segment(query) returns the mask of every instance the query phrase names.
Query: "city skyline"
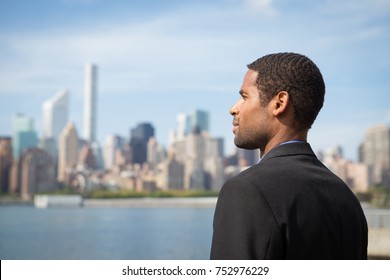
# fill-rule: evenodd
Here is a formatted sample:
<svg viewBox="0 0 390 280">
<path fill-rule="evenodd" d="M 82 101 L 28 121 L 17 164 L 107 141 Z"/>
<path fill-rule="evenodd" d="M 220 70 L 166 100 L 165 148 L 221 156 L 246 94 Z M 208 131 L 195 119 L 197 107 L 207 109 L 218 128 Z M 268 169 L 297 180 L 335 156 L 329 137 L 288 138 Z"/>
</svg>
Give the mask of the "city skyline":
<svg viewBox="0 0 390 280">
<path fill-rule="evenodd" d="M 209 117 L 209 112 L 199 108 L 188 112 L 181 112 L 176 115 L 176 123 L 173 123 L 169 131 L 165 132 L 169 139 L 166 143 L 160 142 L 154 131 L 158 129 L 151 121 L 137 121 L 133 127 L 129 127 L 128 131 L 105 135 L 101 142 L 88 141 L 83 135 L 78 135 L 77 138 L 80 144 L 85 143 L 89 143 L 87 146 L 95 147 L 103 151 L 106 147 L 111 145 L 112 138 L 120 138 L 123 142 L 120 146 L 132 143 L 133 139 L 138 139 L 136 135 L 143 135 L 145 128 L 154 132 L 149 132 L 147 137 L 143 140 L 146 143 L 150 137 L 155 139 L 153 141 L 162 146 L 167 152 L 176 141 L 181 141 L 184 137 L 197 131 L 203 131 L 208 135 L 218 138 L 225 142 L 225 138 L 215 135 L 207 129 L 200 129 L 195 118 L 198 114 L 203 117 L 207 115 L 207 119 L 200 118 L 204 122 L 203 126 L 208 127 L 211 120 Z M 51 147 L 40 147 L 40 142 L 44 144 L 48 140 L 52 139 L 45 136 L 45 131 L 37 131 L 34 124 L 36 121 L 27 114 L 22 113 L 18 113 L 13 116 L 14 125 L 16 128 L 15 132 L 19 133 L 20 126 L 22 132 L 27 131 L 34 136 L 32 142 L 37 144 L 26 144 L 29 148 L 39 147 L 50 153 Z M 315 151 L 319 155 L 335 149 L 340 150 L 346 160 L 351 160 L 355 162 L 360 162 L 359 157 L 361 152 L 362 144 L 367 140 L 367 134 L 379 127 L 386 132 L 390 128 L 390 124 L 376 123 L 371 126 L 363 128 L 363 138 L 356 150 L 357 155 L 355 160 L 345 156 L 345 148 L 339 144 L 328 146 L 323 149 L 319 149 Z M 237 149 L 237 147 L 232 151 L 225 151 L 225 147 L 223 144 L 224 156 L 227 157 L 237 155 L 246 151 L 250 152 L 252 150 Z M 61 130 L 60 134 L 64 133 L 70 126 L 77 131 L 82 130 L 70 119 Z M 15 137 L 15 133 L 8 135 L 0 135 L 0 137 L 10 137 L 11 139 Z M 53 97 L 60 96 L 59 92 L 68 95 L 68 91 L 60 91 Z M 14 144 L 12 149 L 21 149 L 16 141 L 16 148 Z M 389 143 L 385 142 L 380 145 L 386 145 Z M 186 125 L 183 127 L 183 120 Z M 44 118 L 45 113 L 41 114 Z"/>
<path fill-rule="evenodd" d="M 121 1 L 109 2 L 73 0 L 69 1 L 5 2 L 0 12 L 0 95 L 3 101 L 0 107 L 0 135 L 12 135 L 12 117 L 20 112 L 34 119 L 38 137 L 42 136 L 41 104 L 62 88 L 69 89 L 69 118 L 81 133 L 83 120 L 83 69 L 85 62 L 92 61 L 99 66 L 99 85 L 97 139 L 102 146 L 106 135 L 119 134 L 127 137 L 131 128 L 142 122 L 151 122 L 156 128 L 156 139 L 167 147 L 169 130 L 175 127 L 176 117 L 180 112 L 191 112 L 198 108 L 210 112 L 210 134 L 224 138 L 227 153 L 234 150 L 229 109 L 239 97 L 238 93 L 247 64 L 267 53 L 285 51 L 300 52 L 312 58 L 324 75 L 327 90 L 324 107 L 309 134 L 309 141 L 315 150 L 322 150 L 339 144 L 344 148 L 346 157 L 356 160 L 358 145 L 363 142 L 365 129 L 379 123 L 390 124 L 390 98 L 388 92 L 389 61 L 385 59 L 390 45 L 390 1 L 374 0 L 313 2 L 304 0 L 292 3 L 267 0 L 227 1 L 176 1 L 151 3 Z"/>
</svg>

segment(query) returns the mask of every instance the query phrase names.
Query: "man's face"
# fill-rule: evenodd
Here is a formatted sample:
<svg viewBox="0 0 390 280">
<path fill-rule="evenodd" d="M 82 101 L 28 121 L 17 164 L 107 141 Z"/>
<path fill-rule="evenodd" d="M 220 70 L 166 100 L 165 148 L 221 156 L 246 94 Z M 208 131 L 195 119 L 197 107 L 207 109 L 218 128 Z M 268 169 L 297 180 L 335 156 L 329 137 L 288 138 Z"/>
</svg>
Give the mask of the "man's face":
<svg viewBox="0 0 390 280">
<path fill-rule="evenodd" d="M 260 148 L 263 152 L 266 145 L 271 138 L 270 120 L 271 112 L 268 106 L 263 106 L 262 107 L 258 89 L 256 85 L 256 80 L 258 73 L 252 70 L 248 70 L 244 78 L 240 93 L 241 97 L 233 106 L 230 110 L 230 114 L 234 117 L 233 122 L 233 132 L 235 135 L 234 142 L 237 147 L 247 149 L 255 149 Z"/>
</svg>

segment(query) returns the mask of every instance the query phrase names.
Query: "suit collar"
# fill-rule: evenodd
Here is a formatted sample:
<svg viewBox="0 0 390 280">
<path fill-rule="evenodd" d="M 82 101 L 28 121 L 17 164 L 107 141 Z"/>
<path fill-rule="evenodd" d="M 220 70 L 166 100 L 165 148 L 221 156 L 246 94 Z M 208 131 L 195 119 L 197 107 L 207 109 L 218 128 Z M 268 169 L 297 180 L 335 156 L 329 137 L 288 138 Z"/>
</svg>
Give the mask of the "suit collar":
<svg viewBox="0 0 390 280">
<path fill-rule="evenodd" d="M 306 142 L 296 142 L 292 143 L 288 143 L 276 146 L 263 156 L 263 157 L 260 162 L 262 162 L 265 160 L 276 157 L 284 156 L 299 155 L 306 154 L 311 156 L 315 156 L 315 154 L 312 149 L 310 145 Z"/>
</svg>

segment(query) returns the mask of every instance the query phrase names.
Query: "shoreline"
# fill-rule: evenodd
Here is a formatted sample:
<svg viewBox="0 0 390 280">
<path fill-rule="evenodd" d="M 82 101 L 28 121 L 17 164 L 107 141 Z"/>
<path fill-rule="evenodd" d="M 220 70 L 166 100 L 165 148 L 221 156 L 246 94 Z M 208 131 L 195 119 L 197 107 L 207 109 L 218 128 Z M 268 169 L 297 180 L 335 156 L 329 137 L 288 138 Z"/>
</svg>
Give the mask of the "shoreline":
<svg viewBox="0 0 390 280">
<path fill-rule="evenodd" d="M 83 207 L 87 208 L 108 207 L 133 208 L 215 208 L 217 200 L 217 197 L 205 197 L 183 198 L 178 197 L 166 198 L 149 198 L 123 198 L 101 199 L 84 199 L 83 203 Z"/>
<path fill-rule="evenodd" d="M 142 198 L 89 198 L 83 199 L 82 206 L 80 207 L 87 208 L 107 208 L 111 207 L 124 208 L 215 208 L 217 200 L 217 197 L 175 197 L 159 198 L 146 197 Z M 10 206 L 14 205 L 25 206 L 34 206 L 34 200 L 8 199 L 10 198 L 4 199 L 0 199 L 0 206 Z"/>
</svg>

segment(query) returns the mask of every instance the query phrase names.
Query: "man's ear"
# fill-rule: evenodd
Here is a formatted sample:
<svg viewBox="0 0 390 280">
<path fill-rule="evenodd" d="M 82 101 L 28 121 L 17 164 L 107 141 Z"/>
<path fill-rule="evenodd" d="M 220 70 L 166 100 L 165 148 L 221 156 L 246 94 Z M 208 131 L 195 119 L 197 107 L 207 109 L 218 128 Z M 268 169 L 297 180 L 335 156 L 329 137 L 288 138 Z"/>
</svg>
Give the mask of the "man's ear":
<svg viewBox="0 0 390 280">
<path fill-rule="evenodd" d="M 286 91 L 281 91 L 273 97 L 273 113 L 275 117 L 279 116 L 284 113 L 287 109 L 290 101 L 289 93 Z"/>
</svg>

